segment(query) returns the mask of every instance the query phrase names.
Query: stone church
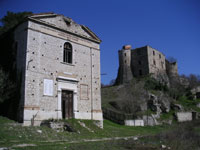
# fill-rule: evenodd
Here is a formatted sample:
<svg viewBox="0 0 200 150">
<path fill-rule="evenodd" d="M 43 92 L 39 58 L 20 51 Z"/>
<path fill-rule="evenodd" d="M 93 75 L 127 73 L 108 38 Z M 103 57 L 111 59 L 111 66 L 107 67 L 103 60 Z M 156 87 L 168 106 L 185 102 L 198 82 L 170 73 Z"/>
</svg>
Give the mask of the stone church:
<svg viewBox="0 0 200 150">
<path fill-rule="evenodd" d="M 102 116 L 101 103 L 100 86 L 101 82 L 100 77 L 100 46 L 101 40 L 88 27 L 76 23 L 70 18 L 53 13 L 43 13 L 39 14 L 35 14 L 29 17 L 23 22 L 16 27 L 13 31 L 16 51 L 16 63 L 17 77 L 20 82 L 20 94 L 19 119 L 26 125 L 39 125 L 43 119 L 66 119 L 70 118 L 99 120 L 102 124 L 103 117 Z"/>
<path fill-rule="evenodd" d="M 156 79 L 157 79 L 162 82 L 169 83 L 169 77 L 172 78 L 176 78 L 178 74 L 178 71 L 177 62 L 170 62 L 168 61 L 163 53 L 149 46 L 148 45 L 143 47 L 132 49 L 131 45 L 124 45 L 121 50 L 118 51 L 119 57 L 119 64 L 118 75 L 116 80 L 116 84 L 122 84 L 128 82 L 134 78 L 132 77 L 139 77 L 152 74 L 151 75 Z"/>
</svg>

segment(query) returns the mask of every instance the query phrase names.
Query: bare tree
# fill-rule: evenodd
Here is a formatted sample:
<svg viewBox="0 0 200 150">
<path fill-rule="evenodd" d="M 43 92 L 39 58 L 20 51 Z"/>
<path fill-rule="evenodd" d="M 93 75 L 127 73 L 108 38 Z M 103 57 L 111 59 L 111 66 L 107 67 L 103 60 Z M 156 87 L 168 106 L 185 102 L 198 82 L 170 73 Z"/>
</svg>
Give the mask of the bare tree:
<svg viewBox="0 0 200 150">
<path fill-rule="evenodd" d="M 177 62 L 177 59 L 173 57 L 170 56 L 166 59 L 171 63 Z"/>
</svg>

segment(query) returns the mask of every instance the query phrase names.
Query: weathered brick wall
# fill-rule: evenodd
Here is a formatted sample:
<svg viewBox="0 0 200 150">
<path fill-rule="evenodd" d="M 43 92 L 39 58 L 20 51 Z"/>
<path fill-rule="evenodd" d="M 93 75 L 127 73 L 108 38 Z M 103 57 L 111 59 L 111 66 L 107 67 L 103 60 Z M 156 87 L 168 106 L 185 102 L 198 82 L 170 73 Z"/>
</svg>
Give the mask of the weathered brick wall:
<svg viewBox="0 0 200 150">
<path fill-rule="evenodd" d="M 157 74 L 158 73 L 166 73 L 165 57 L 164 54 L 163 54 L 155 49 L 154 49 L 149 46 L 147 46 L 148 54 L 149 69 L 149 73 Z"/>
</svg>

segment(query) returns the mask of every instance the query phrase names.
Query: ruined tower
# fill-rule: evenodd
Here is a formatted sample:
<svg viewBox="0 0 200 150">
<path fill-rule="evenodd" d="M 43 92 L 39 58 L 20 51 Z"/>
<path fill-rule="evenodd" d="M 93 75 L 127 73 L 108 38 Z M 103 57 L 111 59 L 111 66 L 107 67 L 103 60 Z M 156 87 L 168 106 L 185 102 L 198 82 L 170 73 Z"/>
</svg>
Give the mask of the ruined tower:
<svg viewBox="0 0 200 150">
<path fill-rule="evenodd" d="M 178 75 L 178 69 L 177 62 L 169 62 L 167 59 L 166 62 L 166 72 L 169 78 L 170 86 L 172 87 L 178 83 L 180 82 L 183 86 L 185 83 L 184 79 L 180 78 Z M 187 80 L 186 83 L 187 85 Z"/>
<path fill-rule="evenodd" d="M 166 71 L 168 76 L 170 77 L 177 76 L 178 75 L 178 71 L 177 62 L 169 62 L 167 59 L 166 61 Z"/>
<path fill-rule="evenodd" d="M 121 48 L 123 49 L 118 51 L 119 59 L 119 63 L 118 76 L 116 80 L 116 84 L 122 84 L 128 82 L 133 79 L 133 75 L 131 69 L 131 45 L 126 45 Z"/>
</svg>

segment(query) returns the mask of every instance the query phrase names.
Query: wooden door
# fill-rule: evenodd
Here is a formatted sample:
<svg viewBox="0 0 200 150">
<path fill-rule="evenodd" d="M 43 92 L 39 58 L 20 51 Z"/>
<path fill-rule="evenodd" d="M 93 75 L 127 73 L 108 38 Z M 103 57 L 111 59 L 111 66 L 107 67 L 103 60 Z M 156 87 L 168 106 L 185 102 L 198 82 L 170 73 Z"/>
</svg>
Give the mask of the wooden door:
<svg viewBox="0 0 200 150">
<path fill-rule="evenodd" d="M 62 118 L 65 119 L 73 118 L 73 91 L 62 90 Z"/>
</svg>

